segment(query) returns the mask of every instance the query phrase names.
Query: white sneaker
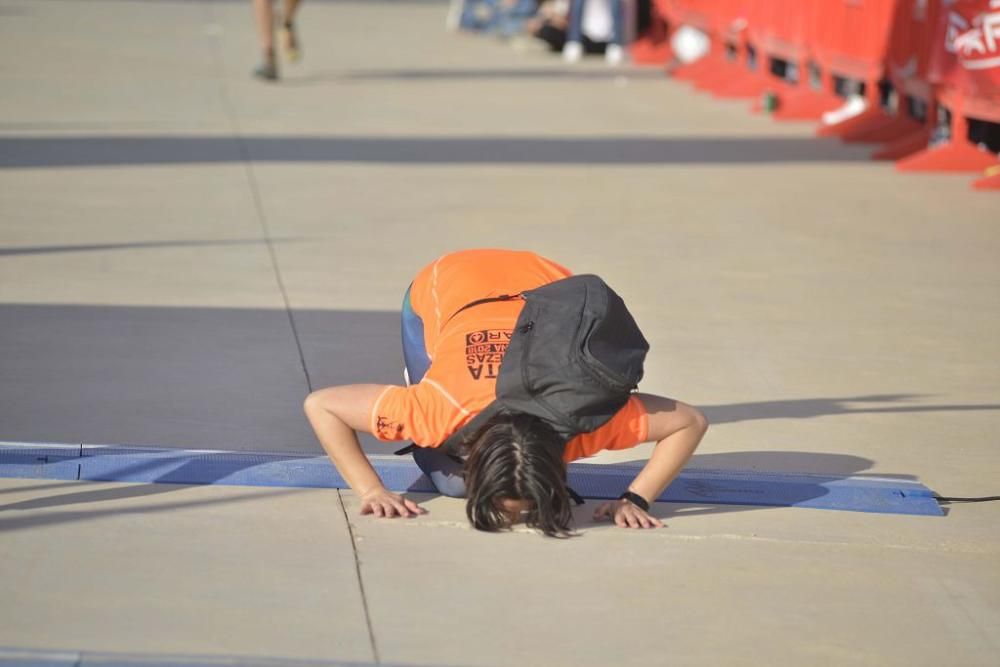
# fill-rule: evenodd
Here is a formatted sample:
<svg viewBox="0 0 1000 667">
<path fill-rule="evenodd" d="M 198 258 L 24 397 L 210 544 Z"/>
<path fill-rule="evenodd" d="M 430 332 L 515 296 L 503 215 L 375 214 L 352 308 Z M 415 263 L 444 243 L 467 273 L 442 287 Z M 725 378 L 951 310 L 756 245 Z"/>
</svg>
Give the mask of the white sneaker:
<svg viewBox="0 0 1000 667">
<path fill-rule="evenodd" d="M 562 53 L 563 60 L 570 63 L 574 63 L 580 61 L 583 55 L 583 48 L 581 42 L 567 42 L 564 46 Z"/>
<path fill-rule="evenodd" d="M 622 64 L 625 60 L 625 50 L 621 45 L 615 44 L 608 44 L 605 53 L 605 60 L 608 65 L 616 66 Z"/>
</svg>

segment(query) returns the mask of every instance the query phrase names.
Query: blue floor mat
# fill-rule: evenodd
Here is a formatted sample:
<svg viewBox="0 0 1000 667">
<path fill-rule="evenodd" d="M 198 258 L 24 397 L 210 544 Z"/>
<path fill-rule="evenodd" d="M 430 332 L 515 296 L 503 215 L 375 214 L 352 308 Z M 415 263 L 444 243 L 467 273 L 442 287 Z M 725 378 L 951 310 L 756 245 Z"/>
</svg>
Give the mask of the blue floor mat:
<svg viewBox="0 0 1000 667">
<path fill-rule="evenodd" d="M 204 451 L 107 446 L 0 443 L 0 477 L 124 482 L 330 488 L 348 488 L 346 483 L 325 456 L 219 451 Z M 943 516 L 942 510 L 930 490 L 916 481 L 874 476 L 842 476 L 805 473 L 777 473 L 689 468 L 683 471 L 657 500 L 687 503 L 811 508 L 914 515 Z M 641 463 L 613 464 L 569 464 L 568 482 L 583 498 L 616 499 L 641 469 Z M 378 455 L 369 459 L 389 490 L 432 493 L 436 490 L 409 457 Z"/>
</svg>

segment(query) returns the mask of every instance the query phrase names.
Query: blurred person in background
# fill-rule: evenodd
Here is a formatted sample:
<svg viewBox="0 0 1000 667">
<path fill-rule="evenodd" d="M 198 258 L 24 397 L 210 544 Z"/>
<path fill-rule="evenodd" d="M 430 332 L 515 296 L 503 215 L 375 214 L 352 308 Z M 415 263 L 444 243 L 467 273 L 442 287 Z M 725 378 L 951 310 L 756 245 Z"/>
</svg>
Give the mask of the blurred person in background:
<svg viewBox="0 0 1000 667">
<path fill-rule="evenodd" d="M 540 6 L 535 16 L 526 22 L 524 31 L 546 43 L 552 52 L 561 52 L 568 62 L 576 62 L 587 54 L 604 54 L 609 63 L 618 64 L 624 61 L 623 34 L 623 19 L 619 20 L 616 34 L 612 12 L 616 2 L 621 10 L 621 0 L 612 0 L 612 4 L 608 4 L 608 0 L 594 0 L 582 2 L 571 0 L 546 0 Z M 621 41 L 615 44 L 616 35 Z"/>
<path fill-rule="evenodd" d="M 255 77 L 268 81 L 276 81 L 279 77 L 275 41 L 274 18 L 271 0 L 253 0 L 253 6 L 262 56 L 261 63 L 252 71 Z M 288 62 L 298 62 L 301 57 L 301 47 L 294 26 L 294 19 L 301 0 L 282 0 L 283 7 L 279 37 Z"/>
<path fill-rule="evenodd" d="M 623 63 L 625 59 L 625 11 L 624 0 L 572 0 L 569 8 L 567 31 L 567 40 L 562 50 L 563 58 L 568 62 L 578 62 L 585 52 L 591 52 L 585 45 L 584 40 L 603 45 L 603 50 L 607 64 L 616 65 Z"/>
<path fill-rule="evenodd" d="M 460 27 L 465 30 L 478 31 L 495 34 L 502 38 L 509 38 L 522 32 L 527 21 L 537 14 L 538 8 L 538 0 L 465 0 L 462 4 L 459 22 Z"/>
<path fill-rule="evenodd" d="M 525 32 L 545 42 L 552 52 L 562 52 L 567 42 L 567 37 L 571 0 L 544 0 L 535 15 L 525 23 Z M 604 53 L 605 44 L 595 42 L 582 34 L 581 41 L 583 53 L 592 54 Z"/>
</svg>

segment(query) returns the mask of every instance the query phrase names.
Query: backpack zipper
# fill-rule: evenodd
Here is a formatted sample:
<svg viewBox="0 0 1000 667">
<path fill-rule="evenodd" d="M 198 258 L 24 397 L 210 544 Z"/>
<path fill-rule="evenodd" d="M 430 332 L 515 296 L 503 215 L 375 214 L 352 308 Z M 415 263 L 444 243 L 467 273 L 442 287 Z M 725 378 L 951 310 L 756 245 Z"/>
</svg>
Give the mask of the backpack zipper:
<svg viewBox="0 0 1000 667">
<path fill-rule="evenodd" d="M 530 359 L 530 349 L 531 337 L 526 335 L 534 329 L 534 321 L 530 320 L 527 323 L 518 328 L 517 332 L 525 335 L 524 350 L 522 356 L 522 361 L 526 361 Z M 521 372 L 521 380 L 522 386 L 526 388 L 530 396 L 535 397 L 535 391 L 528 381 L 527 372 L 529 363 L 522 363 Z"/>
</svg>

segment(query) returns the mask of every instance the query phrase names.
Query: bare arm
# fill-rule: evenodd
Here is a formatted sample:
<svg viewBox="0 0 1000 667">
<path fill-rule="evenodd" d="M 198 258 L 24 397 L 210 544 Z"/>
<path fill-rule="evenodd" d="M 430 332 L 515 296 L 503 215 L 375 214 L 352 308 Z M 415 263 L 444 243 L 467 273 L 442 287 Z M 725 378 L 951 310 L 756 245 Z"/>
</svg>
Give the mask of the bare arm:
<svg viewBox="0 0 1000 667">
<path fill-rule="evenodd" d="M 313 392 L 306 399 L 304 409 L 308 419 L 325 451 L 351 488 L 362 500 L 361 512 L 390 517 L 397 516 L 412 516 L 423 512 L 414 502 L 387 490 L 361 448 L 355 431 L 368 431 L 371 405 L 380 393 L 386 389 L 385 385 L 361 384 L 331 387 Z"/>
<path fill-rule="evenodd" d="M 648 462 L 629 486 L 629 490 L 651 503 L 655 501 L 679 473 L 694 452 L 708 428 L 708 422 L 704 415 L 694 407 L 669 398 L 646 394 L 638 394 L 648 414 L 648 438 L 657 443 Z M 610 517 L 621 527 L 647 527 L 662 526 L 661 522 L 625 499 L 602 504 L 595 513 L 595 518 Z"/>
</svg>

